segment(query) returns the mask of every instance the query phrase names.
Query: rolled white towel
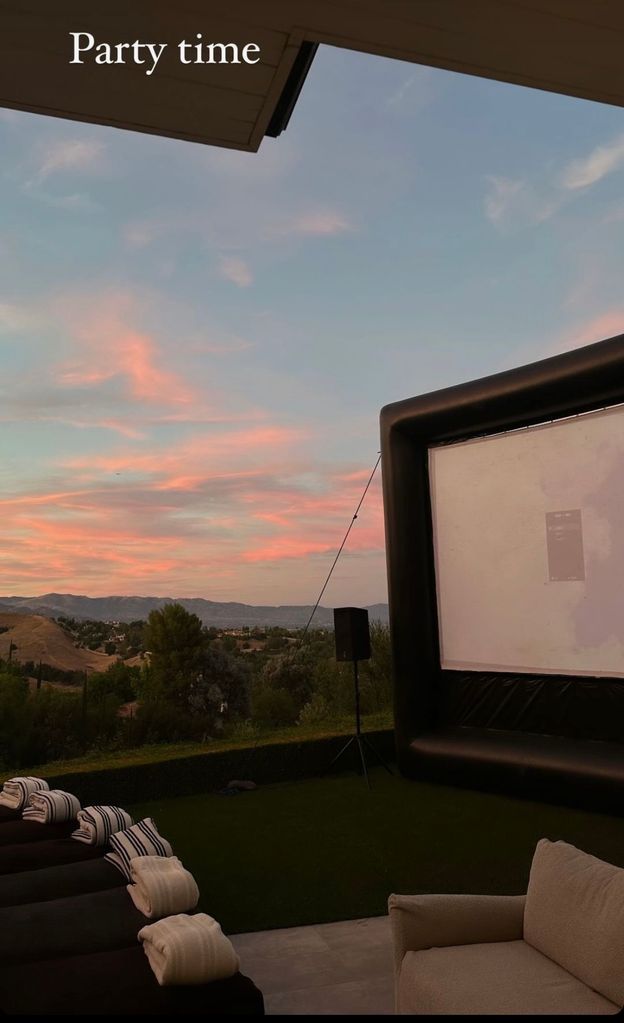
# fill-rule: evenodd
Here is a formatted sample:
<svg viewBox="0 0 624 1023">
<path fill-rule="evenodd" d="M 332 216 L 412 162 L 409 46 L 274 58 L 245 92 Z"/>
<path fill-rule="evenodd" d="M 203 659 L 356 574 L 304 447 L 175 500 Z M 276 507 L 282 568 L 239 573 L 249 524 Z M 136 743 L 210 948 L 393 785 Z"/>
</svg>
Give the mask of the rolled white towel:
<svg viewBox="0 0 624 1023">
<path fill-rule="evenodd" d="M 59 789 L 35 792 L 30 795 L 28 804 L 22 814 L 23 819 L 48 824 L 65 822 L 75 819 L 81 806 L 80 802 L 74 795 Z"/>
<path fill-rule="evenodd" d="M 88 845 L 101 846 L 105 845 L 113 834 L 131 827 L 134 822 L 132 817 L 124 810 L 116 806 L 105 806 L 93 805 L 81 809 L 76 816 L 80 827 L 70 835 L 74 839 Z"/>
<path fill-rule="evenodd" d="M 43 779 L 32 776 L 19 777 L 19 776 L 6 781 L 0 793 L 0 805 L 17 810 L 23 809 L 27 804 L 30 796 L 33 792 L 45 790 L 49 789 L 48 783 Z"/>
<path fill-rule="evenodd" d="M 194 878 L 177 857 L 141 856 L 130 860 L 130 872 L 133 884 L 126 886 L 136 908 L 148 918 L 156 919 L 174 914 L 184 913 L 195 908 L 199 899 L 199 890 Z"/>
<path fill-rule="evenodd" d="M 169 842 L 160 835 L 152 818 L 146 818 L 129 828 L 115 834 L 111 835 L 109 842 L 112 852 L 106 854 L 105 859 L 112 863 L 131 881 L 130 864 L 134 858 L 144 856 L 152 856 L 169 857 L 173 855 L 173 850 Z"/>
<path fill-rule="evenodd" d="M 224 935 L 218 922 L 206 914 L 184 915 L 171 916 L 142 928 L 137 934 L 160 986 L 203 984 L 233 976 L 239 969 L 239 959 L 229 939 Z"/>
</svg>

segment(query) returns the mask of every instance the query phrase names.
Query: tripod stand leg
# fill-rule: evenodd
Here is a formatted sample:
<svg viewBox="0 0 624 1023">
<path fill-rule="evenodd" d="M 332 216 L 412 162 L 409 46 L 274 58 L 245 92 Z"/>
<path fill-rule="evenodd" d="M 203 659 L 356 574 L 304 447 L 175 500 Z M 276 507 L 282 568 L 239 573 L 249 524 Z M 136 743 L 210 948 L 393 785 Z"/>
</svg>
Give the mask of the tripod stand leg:
<svg viewBox="0 0 624 1023">
<path fill-rule="evenodd" d="M 322 773 L 323 775 L 329 772 L 333 766 L 337 763 L 350 746 L 356 739 L 356 736 L 352 736 L 341 749 L 332 760 L 328 766 L 324 769 Z"/>
<path fill-rule="evenodd" d="M 393 772 L 389 766 L 365 735 L 362 735 L 362 739 L 369 749 L 372 752 L 379 762 L 386 770 L 390 775 L 393 775 Z"/>
<path fill-rule="evenodd" d="M 362 743 L 360 734 L 357 734 L 356 737 L 358 747 L 364 776 L 366 780 L 367 786 L 370 790 L 371 786 L 366 765 L 364 750 Z"/>
</svg>

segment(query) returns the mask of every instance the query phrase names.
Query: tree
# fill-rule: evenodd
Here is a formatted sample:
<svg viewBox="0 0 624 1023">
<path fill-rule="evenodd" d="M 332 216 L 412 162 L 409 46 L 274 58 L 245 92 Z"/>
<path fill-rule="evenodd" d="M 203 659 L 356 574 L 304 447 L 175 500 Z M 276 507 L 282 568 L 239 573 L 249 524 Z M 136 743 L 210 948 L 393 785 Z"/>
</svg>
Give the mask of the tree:
<svg viewBox="0 0 624 1023">
<path fill-rule="evenodd" d="M 145 695 L 152 699 L 166 699 L 180 706 L 187 706 L 192 684 L 196 682 L 207 646 L 207 637 L 200 620 L 195 614 L 189 613 L 180 603 L 172 603 L 150 613 L 147 624 L 145 638 L 151 656 L 148 691 Z"/>
<path fill-rule="evenodd" d="M 315 660 L 310 650 L 306 645 L 290 651 L 284 654 L 273 657 L 265 664 L 262 674 L 262 688 L 267 688 L 273 690 L 283 690 L 290 694 L 296 709 L 295 717 L 311 697 L 314 686 Z"/>
<path fill-rule="evenodd" d="M 373 621 L 370 629 L 371 647 L 371 657 L 369 661 L 365 662 L 361 676 L 363 704 L 366 713 L 389 708 L 392 703 L 392 652 L 389 626 L 377 621 Z"/>
<path fill-rule="evenodd" d="M 229 718 L 246 718 L 249 713 L 250 685 L 251 673 L 248 665 L 243 659 L 232 654 L 215 644 L 210 644 L 203 653 L 200 664 L 199 673 L 191 688 L 189 704 L 194 711 L 207 712 L 218 704 L 218 713 Z"/>
<path fill-rule="evenodd" d="M 96 702 L 100 702 L 108 697 L 114 697 L 119 704 L 127 702 L 134 699 L 140 673 L 139 669 L 130 667 L 119 660 L 110 664 L 106 671 L 91 674 L 88 679 L 88 686 L 89 698 Z"/>
</svg>

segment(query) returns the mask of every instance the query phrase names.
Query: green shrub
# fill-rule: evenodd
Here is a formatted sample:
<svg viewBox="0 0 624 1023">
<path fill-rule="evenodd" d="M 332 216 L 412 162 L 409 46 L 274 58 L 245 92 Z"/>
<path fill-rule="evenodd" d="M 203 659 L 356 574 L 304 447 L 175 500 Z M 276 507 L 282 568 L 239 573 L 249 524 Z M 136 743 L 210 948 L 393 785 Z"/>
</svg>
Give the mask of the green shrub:
<svg viewBox="0 0 624 1023">
<path fill-rule="evenodd" d="M 186 739 L 205 740 L 215 733 L 213 715 L 194 714 L 188 709 L 181 708 L 171 702 L 162 700 L 160 701 L 147 701 L 140 705 L 130 727 L 132 746 L 139 746 L 145 744 L 165 742 L 178 742 Z"/>
<path fill-rule="evenodd" d="M 11 769 L 35 763 L 77 756 L 89 749 L 115 745 L 122 730 L 117 714 L 117 703 L 109 699 L 97 704 L 83 704 L 82 694 L 45 686 L 37 692 L 30 694 L 26 682 L 14 676 L 1 675 L 0 680 L 0 763 Z"/>
<path fill-rule="evenodd" d="M 298 709 L 290 692 L 280 688 L 274 689 L 268 686 L 264 686 L 254 693 L 252 699 L 252 717 L 254 721 L 264 725 L 276 726 L 294 723 L 297 719 Z"/>
<path fill-rule="evenodd" d="M 128 666 L 121 661 L 115 661 L 105 671 L 91 674 L 88 678 L 88 692 L 89 700 L 100 703 L 108 697 L 114 698 L 118 705 L 133 700 L 137 692 L 140 673 L 138 668 Z"/>
<path fill-rule="evenodd" d="M 332 715 L 332 711 L 323 694 L 316 692 L 308 703 L 303 708 L 298 716 L 297 723 L 304 726 L 322 723 L 330 720 Z"/>
</svg>

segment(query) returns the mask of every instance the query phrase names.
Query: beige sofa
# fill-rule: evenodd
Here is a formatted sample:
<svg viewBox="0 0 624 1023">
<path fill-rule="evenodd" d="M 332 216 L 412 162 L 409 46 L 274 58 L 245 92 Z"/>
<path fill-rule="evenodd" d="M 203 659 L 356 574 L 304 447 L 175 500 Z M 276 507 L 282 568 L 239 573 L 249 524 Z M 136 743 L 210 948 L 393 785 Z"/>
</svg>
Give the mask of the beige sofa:
<svg viewBox="0 0 624 1023">
<path fill-rule="evenodd" d="M 396 1010 L 398 1014 L 516 1014 L 607 1015 L 619 1012 L 624 1003 L 624 871 L 564 843 L 541 840 L 536 847 L 526 896 L 436 895 L 390 896 L 389 909 L 395 954 Z"/>
</svg>

